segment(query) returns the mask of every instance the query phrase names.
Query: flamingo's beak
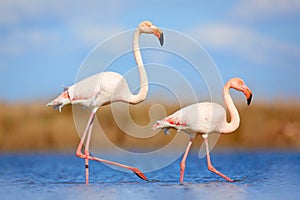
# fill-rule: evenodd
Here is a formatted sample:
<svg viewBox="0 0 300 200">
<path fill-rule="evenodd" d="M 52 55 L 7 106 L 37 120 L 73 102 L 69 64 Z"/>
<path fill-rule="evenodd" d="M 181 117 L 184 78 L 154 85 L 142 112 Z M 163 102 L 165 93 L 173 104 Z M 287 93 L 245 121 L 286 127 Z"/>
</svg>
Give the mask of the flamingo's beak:
<svg viewBox="0 0 300 200">
<path fill-rule="evenodd" d="M 158 28 L 156 28 L 153 30 L 153 34 L 157 37 L 159 41 L 161 46 L 163 46 L 164 42 L 164 35 L 162 30 Z"/>
<path fill-rule="evenodd" d="M 247 97 L 247 105 L 250 105 L 252 99 L 252 95 L 251 93 L 248 99 Z"/>
<path fill-rule="evenodd" d="M 250 105 L 252 98 L 252 92 L 245 84 L 242 88 L 242 92 L 245 94 L 247 101 L 247 105 Z"/>
</svg>

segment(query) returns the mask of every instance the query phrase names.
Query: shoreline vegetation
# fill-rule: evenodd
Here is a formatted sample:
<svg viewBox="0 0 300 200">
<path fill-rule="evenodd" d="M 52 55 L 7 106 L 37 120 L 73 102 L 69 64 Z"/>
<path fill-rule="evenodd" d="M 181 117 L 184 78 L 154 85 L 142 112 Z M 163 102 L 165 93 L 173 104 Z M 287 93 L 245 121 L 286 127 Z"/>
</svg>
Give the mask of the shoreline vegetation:
<svg viewBox="0 0 300 200">
<path fill-rule="evenodd" d="M 63 108 L 62 113 L 55 111 L 51 108 L 44 105 L 35 103 L 17 104 L 0 103 L 0 152 L 20 152 L 64 151 L 75 151 L 79 141 L 79 135 L 77 130 L 83 130 L 88 116 L 88 110 L 84 110 L 79 106 L 67 106 Z M 241 120 L 241 124 L 237 131 L 230 134 L 222 134 L 219 138 L 216 145 L 216 149 L 228 148 L 247 149 L 293 149 L 300 150 L 300 104 L 296 102 L 285 102 L 283 103 L 257 103 L 248 107 L 243 104 L 237 104 Z M 178 132 L 172 130 L 170 135 L 165 136 L 162 130 L 156 134 L 150 131 L 151 123 L 151 103 L 143 103 L 129 107 L 129 113 L 133 121 L 139 126 L 149 126 L 144 134 L 154 135 L 148 138 L 137 138 L 130 136 L 122 131 L 118 125 L 120 122 L 123 127 L 130 126 L 130 121 L 125 113 L 118 113 L 118 123 L 114 119 L 110 105 L 99 108 L 97 114 L 97 118 L 100 126 L 104 132 L 106 137 L 114 144 L 123 149 L 144 149 L 153 150 L 161 148 L 170 142 Z M 176 105 L 163 104 L 167 114 L 171 114 L 180 107 Z M 199 148 L 202 142 L 200 136 L 195 142 L 193 146 L 194 149 Z M 92 138 L 92 144 L 97 145 L 96 138 Z M 106 145 L 101 145 L 100 149 L 107 149 Z M 82 116 L 75 115 L 73 113 L 82 113 Z M 179 134 L 185 134 L 180 131 Z M 164 116 L 156 118 L 160 119 Z"/>
</svg>

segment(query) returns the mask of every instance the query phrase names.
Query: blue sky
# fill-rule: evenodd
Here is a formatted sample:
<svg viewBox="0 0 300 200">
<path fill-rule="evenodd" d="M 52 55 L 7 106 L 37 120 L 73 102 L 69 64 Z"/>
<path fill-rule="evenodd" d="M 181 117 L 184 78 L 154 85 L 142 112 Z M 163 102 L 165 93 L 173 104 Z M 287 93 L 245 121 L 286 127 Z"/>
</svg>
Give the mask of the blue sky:
<svg viewBox="0 0 300 200">
<path fill-rule="evenodd" d="M 240 1 L 236 0 L 216 1 L 168 1 L 113 1 L 40 1 L 33 0 L 29 1 L 0 1 L 0 101 L 16 102 L 23 101 L 48 100 L 60 93 L 63 85 L 69 85 L 73 83 L 81 65 L 94 47 L 111 36 L 127 30 L 134 29 L 138 23 L 144 20 L 149 20 L 159 27 L 175 30 L 187 35 L 203 46 L 215 63 L 224 81 L 236 76 L 242 77 L 253 91 L 256 99 L 270 101 L 296 99 L 300 99 L 300 25 L 300 1 L 294 0 L 266 0 Z M 179 47 L 190 48 L 180 40 L 169 41 L 166 34 L 166 43 L 174 43 Z M 170 62 L 170 66 L 177 64 Z M 158 78 L 165 79 L 164 75 Z M 128 63 L 133 61 L 128 59 Z"/>
</svg>

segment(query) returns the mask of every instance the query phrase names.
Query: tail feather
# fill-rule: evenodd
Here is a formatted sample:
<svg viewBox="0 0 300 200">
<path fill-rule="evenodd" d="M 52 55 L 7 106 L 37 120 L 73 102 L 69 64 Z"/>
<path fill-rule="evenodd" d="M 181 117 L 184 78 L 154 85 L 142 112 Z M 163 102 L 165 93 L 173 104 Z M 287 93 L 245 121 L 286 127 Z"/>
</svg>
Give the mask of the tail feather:
<svg viewBox="0 0 300 200">
<path fill-rule="evenodd" d="M 168 118 L 164 118 L 166 119 L 156 121 L 156 123 L 152 126 L 152 130 L 160 129 L 164 129 L 165 136 L 166 135 L 170 134 L 169 133 L 169 128 L 173 128 L 178 130 L 178 131 L 190 128 L 185 124 L 187 123 L 181 123 L 183 124 L 177 123 L 170 123 L 170 120 Z"/>
<path fill-rule="evenodd" d="M 59 112 L 61 112 L 62 107 L 65 105 L 70 103 L 70 99 L 69 99 L 67 94 L 66 96 L 67 91 L 64 91 L 62 94 L 47 104 L 47 106 L 53 106 L 53 109 L 57 110 L 58 108 Z"/>
<path fill-rule="evenodd" d="M 153 125 L 152 130 L 160 129 L 165 128 L 167 127 L 167 123 L 166 125 L 165 121 L 161 120 L 157 120 L 159 121 L 155 121 L 157 122 Z"/>
</svg>

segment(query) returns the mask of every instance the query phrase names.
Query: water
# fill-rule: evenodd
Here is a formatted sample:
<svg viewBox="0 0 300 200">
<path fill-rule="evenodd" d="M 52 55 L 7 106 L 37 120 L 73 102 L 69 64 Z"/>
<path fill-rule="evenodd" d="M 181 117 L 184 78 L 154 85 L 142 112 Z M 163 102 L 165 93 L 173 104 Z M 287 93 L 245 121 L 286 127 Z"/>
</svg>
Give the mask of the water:
<svg viewBox="0 0 300 200">
<path fill-rule="evenodd" d="M 232 151 L 222 152 L 213 151 L 211 156 L 214 166 L 222 172 L 237 181 L 233 183 L 227 182 L 218 176 L 208 171 L 206 167 L 206 160 L 197 158 L 197 154 L 192 154 L 188 157 L 184 184 L 179 184 L 179 160 L 167 167 L 157 171 L 145 174 L 150 180 L 146 182 L 140 179 L 132 173 L 121 172 L 110 168 L 100 163 L 90 161 L 90 185 L 84 185 L 85 175 L 83 160 L 77 158 L 72 154 L 0 154 L 0 200 L 14 199 L 127 199 L 204 199 L 300 199 L 300 152 L 270 151 L 258 151 L 254 152 L 246 151 Z"/>
</svg>

